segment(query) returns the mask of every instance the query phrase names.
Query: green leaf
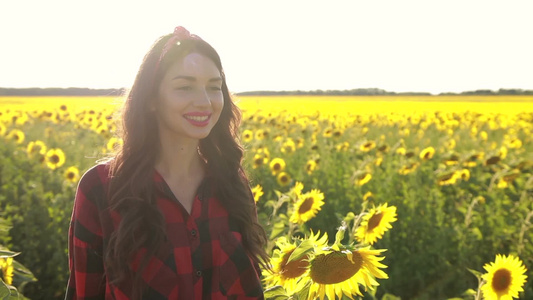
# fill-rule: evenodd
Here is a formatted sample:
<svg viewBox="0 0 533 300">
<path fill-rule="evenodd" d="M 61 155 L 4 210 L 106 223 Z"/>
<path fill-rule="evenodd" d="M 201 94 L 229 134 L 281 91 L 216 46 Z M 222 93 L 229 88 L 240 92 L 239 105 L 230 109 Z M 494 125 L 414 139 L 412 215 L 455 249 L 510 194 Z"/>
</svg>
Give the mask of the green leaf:
<svg viewBox="0 0 533 300">
<path fill-rule="evenodd" d="M 468 296 L 475 296 L 477 295 L 477 291 L 472 289 L 470 289 L 466 290 L 463 294 L 463 295 Z"/>
<path fill-rule="evenodd" d="M 265 299 L 274 300 L 284 300 L 289 299 L 289 297 L 283 287 L 278 285 L 270 288 L 265 291 L 264 294 Z"/>
<path fill-rule="evenodd" d="M 338 228 L 335 239 L 335 244 L 339 246 L 344 238 L 346 227 L 344 223 L 343 225 Z"/>
<path fill-rule="evenodd" d="M 17 282 L 28 282 L 37 281 L 37 280 L 33 273 L 26 267 L 17 261 L 15 259 L 13 262 L 13 267 L 15 271 L 15 275 L 17 279 Z"/>
<path fill-rule="evenodd" d="M 0 279 L 0 299 L 5 299 L 5 298 L 10 296 L 11 294 L 9 287 L 6 285 L 2 279 Z"/>
<path fill-rule="evenodd" d="M 314 249 L 314 245 L 312 241 L 308 240 L 304 240 L 299 246 L 295 248 L 295 249 L 291 254 L 287 262 L 288 263 L 292 262 L 291 261 L 299 259 Z"/>
<path fill-rule="evenodd" d="M 483 236 L 480 230 L 478 229 L 480 228 L 475 227 L 471 229 L 471 232 L 474 236 L 476 240 L 482 240 Z"/>
<path fill-rule="evenodd" d="M 285 227 L 285 223 L 281 222 L 277 222 L 279 223 L 274 223 L 270 236 L 270 238 L 271 240 L 277 237 L 282 234 L 285 230 L 286 226 Z"/>
<path fill-rule="evenodd" d="M 349 212 L 344 218 L 343 221 L 347 223 L 348 223 L 354 219 L 355 218 L 355 214 L 353 212 Z"/>
<path fill-rule="evenodd" d="M 301 300 L 307 300 L 309 295 L 309 290 L 312 283 L 310 282 L 312 281 L 308 281 L 303 288 L 293 295 L 296 296 L 296 299 Z"/>
<path fill-rule="evenodd" d="M 0 258 L 14 257 L 20 254 L 20 252 L 14 252 L 7 250 L 0 250 Z"/>
<path fill-rule="evenodd" d="M 482 274 L 482 273 L 476 270 L 471 269 L 467 268 L 468 271 L 470 272 L 479 279 L 481 278 Z"/>
<path fill-rule="evenodd" d="M 387 293 L 383 295 L 382 300 L 401 300 L 401 298 L 391 294 Z"/>
</svg>

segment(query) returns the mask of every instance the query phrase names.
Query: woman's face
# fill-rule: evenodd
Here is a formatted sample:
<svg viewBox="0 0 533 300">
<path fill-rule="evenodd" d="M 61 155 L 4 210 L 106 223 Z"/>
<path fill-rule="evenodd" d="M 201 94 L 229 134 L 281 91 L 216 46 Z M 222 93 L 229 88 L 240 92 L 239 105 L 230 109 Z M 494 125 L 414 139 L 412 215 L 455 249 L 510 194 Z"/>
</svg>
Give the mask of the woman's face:
<svg viewBox="0 0 533 300">
<path fill-rule="evenodd" d="M 222 89 L 222 80 L 220 72 L 212 60 L 198 53 L 191 53 L 172 65 L 164 76 L 159 88 L 159 95 L 154 104 L 158 119 L 158 124 L 161 137 L 200 139 L 206 138 L 219 119 L 224 103 Z"/>
</svg>

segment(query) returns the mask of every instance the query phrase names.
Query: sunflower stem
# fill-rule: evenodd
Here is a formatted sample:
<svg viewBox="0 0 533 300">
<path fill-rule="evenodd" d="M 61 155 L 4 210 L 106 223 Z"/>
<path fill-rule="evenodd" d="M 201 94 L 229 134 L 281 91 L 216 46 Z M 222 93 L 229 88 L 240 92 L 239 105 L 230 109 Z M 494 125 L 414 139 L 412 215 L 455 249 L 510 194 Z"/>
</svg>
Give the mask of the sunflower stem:
<svg viewBox="0 0 533 300">
<path fill-rule="evenodd" d="M 468 228 L 471 222 L 473 208 L 474 208 L 478 201 L 478 197 L 474 198 L 471 204 L 469 205 L 467 213 L 465 217 L 465 227 Z"/>
<path fill-rule="evenodd" d="M 363 216 L 367 214 L 365 213 L 366 207 L 366 205 L 363 205 L 363 207 L 359 215 L 358 214 L 354 220 L 353 227 L 351 228 L 350 233 L 349 240 L 349 244 L 352 244 L 355 238 L 355 232 L 360 223 Z"/>
<path fill-rule="evenodd" d="M 524 235 L 525 233 L 531 226 L 530 220 L 533 216 L 533 210 L 531 210 L 528 214 L 524 220 L 524 221 L 522 224 L 519 236 L 518 246 L 517 253 L 520 257 L 523 247 L 524 249 Z"/>
<path fill-rule="evenodd" d="M 481 287 L 486 283 L 485 280 L 482 279 L 478 277 L 478 282 L 479 282 L 475 298 L 474 300 L 481 300 Z"/>
</svg>

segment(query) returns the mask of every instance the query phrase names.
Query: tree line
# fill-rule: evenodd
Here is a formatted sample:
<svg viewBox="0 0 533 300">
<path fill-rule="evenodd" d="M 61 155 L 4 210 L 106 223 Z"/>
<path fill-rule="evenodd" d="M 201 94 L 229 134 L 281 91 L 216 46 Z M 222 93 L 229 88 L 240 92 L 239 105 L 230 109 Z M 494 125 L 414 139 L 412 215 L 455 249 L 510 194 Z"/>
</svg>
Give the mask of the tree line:
<svg viewBox="0 0 533 300">
<path fill-rule="evenodd" d="M 127 89 L 121 88 L 100 89 L 82 88 L 0 88 L 0 96 L 119 96 L 124 94 Z M 251 91 L 234 93 L 237 95 L 247 96 L 256 95 L 268 96 L 277 95 L 410 95 L 414 96 L 421 95 L 432 95 L 431 93 L 425 92 L 392 92 L 377 88 L 356 88 L 358 89 L 340 90 L 321 90 L 321 89 L 306 91 L 302 90 L 284 91 Z M 479 89 L 481 90 L 467 91 L 456 93 L 446 92 L 437 95 L 533 95 L 533 90 L 513 89 L 501 89 L 497 90 Z"/>
</svg>

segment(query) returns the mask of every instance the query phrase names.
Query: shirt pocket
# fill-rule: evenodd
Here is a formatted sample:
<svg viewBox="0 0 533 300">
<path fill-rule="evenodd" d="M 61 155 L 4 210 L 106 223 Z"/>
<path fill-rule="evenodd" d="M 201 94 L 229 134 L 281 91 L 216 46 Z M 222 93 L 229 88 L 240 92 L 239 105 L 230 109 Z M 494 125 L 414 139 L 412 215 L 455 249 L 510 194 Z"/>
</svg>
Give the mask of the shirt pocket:
<svg viewBox="0 0 533 300">
<path fill-rule="evenodd" d="M 245 251 L 241 241 L 235 235 L 239 233 L 227 232 L 219 236 L 220 246 L 221 250 L 220 255 L 219 275 L 220 289 L 221 293 L 227 296 L 238 297 L 234 299 L 263 299 L 263 293 L 261 283 L 252 261 Z"/>
</svg>

